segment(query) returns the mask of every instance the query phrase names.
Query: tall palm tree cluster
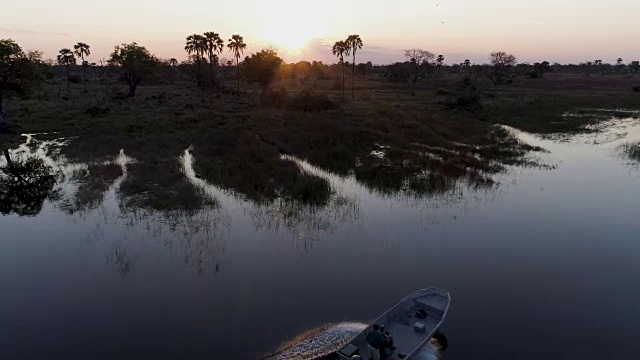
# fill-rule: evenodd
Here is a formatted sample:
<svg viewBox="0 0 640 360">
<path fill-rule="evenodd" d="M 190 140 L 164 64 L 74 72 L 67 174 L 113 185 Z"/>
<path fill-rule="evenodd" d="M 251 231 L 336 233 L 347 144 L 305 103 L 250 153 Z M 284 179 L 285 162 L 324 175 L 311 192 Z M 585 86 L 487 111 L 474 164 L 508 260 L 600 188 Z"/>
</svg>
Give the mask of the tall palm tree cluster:
<svg viewBox="0 0 640 360">
<path fill-rule="evenodd" d="M 332 53 L 337 56 L 343 68 L 343 87 L 342 85 L 343 93 L 343 101 L 344 97 L 345 87 L 344 85 L 345 81 L 345 66 L 344 57 L 351 55 L 353 56 L 352 69 L 352 100 L 355 100 L 355 76 L 356 54 L 357 50 L 362 49 L 363 43 L 359 35 L 355 34 L 354 35 L 350 35 L 344 40 L 338 41 L 333 45 L 332 49 Z"/>
<path fill-rule="evenodd" d="M 192 56 L 197 64 L 198 68 L 197 80 L 199 85 L 203 86 L 202 77 L 202 63 L 205 58 L 209 65 L 210 79 L 211 84 L 215 84 L 214 70 L 218 63 L 219 59 L 218 55 L 222 53 L 225 46 L 224 41 L 219 34 L 211 31 L 201 35 L 197 34 L 190 35 L 186 39 L 185 51 Z M 236 67 L 238 67 L 240 57 L 246 47 L 243 37 L 239 35 L 233 35 L 229 41 L 227 46 L 233 54 L 236 61 Z M 239 69 L 237 69 L 238 89 L 239 91 Z"/>
<path fill-rule="evenodd" d="M 89 45 L 85 43 L 79 42 L 73 46 L 74 50 L 73 51 L 67 48 L 61 49 L 57 56 L 57 61 L 59 65 L 66 67 L 67 83 L 67 92 L 69 92 L 69 67 L 76 64 L 76 59 L 81 59 L 81 63 L 83 70 L 83 79 L 85 90 L 86 92 L 86 86 L 87 82 L 86 75 L 86 67 L 88 66 L 88 62 L 84 59 L 91 54 L 90 47 Z"/>
</svg>

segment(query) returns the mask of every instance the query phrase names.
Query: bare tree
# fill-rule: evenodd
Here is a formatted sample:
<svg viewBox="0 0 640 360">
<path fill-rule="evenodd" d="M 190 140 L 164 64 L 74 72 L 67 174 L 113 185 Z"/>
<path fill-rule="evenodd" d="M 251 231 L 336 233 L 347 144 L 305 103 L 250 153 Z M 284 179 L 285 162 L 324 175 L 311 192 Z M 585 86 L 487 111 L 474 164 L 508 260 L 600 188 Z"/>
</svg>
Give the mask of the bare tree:
<svg viewBox="0 0 640 360">
<path fill-rule="evenodd" d="M 433 66 L 433 62 L 435 58 L 435 54 L 421 49 L 412 49 L 410 50 L 405 50 L 405 57 L 410 64 L 410 75 L 409 79 L 411 86 L 411 95 L 415 95 L 415 85 L 419 79 L 425 76 L 428 72 L 430 67 Z"/>
</svg>

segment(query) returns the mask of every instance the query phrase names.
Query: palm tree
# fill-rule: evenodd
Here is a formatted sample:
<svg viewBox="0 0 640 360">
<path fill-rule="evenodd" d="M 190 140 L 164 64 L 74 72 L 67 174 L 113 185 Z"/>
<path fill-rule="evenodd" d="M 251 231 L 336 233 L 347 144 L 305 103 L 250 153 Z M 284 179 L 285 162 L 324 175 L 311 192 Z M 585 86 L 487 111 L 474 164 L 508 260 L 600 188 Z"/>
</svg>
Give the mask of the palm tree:
<svg viewBox="0 0 640 360">
<path fill-rule="evenodd" d="M 67 85 L 67 94 L 69 91 L 69 66 L 72 65 L 76 64 L 76 59 L 73 53 L 70 49 L 60 49 L 58 56 L 57 54 L 57 61 L 59 65 L 62 65 L 66 67 Z"/>
<path fill-rule="evenodd" d="M 213 75 L 214 61 L 217 66 L 217 58 L 216 53 L 221 53 L 224 48 L 224 42 L 217 33 L 213 32 L 205 32 L 204 37 L 206 41 L 206 53 L 208 54 L 210 69 L 210 80 L 213 85 Z"/>
<path fill-rule="evenodd" d="M 245 44 L 242 36 L 238 35 L 232 35 L 232 38 L 228 40 L 228 45 L 227 45 L 231 52 L 233 52 L 234 56 L 236 60 L 237 84 L 237 89 L 239 93 L 240 89 L 240 78 L 239 59 L 247 45 Z"/>
<path fill-rule="evenodd" d="M 87 81 L 86 80 L 86 68 L 87 64 L 85 61 L 85 56 L 87 56 L 91 54 L 90 50 L 90 46 L 86 43 L 78 42 L 74 47 L 74 54 L 78 57 L 82 59 L 83 78 L 84 86 L 84 91 L 86 92 Z"/>
<path fill-rule="evenodd" d="M 353 56 L 352 69 L 353 73 L 352 80 L 352 99 L 355 100 L 355 74 L 356 54 L 356 50 L 363 48 L 363 43 L 359 35 L 349 35 L 346 42 L 348 49 L 347 53 L 351 52 Z"/>
<path fill-rule="evenodd" d="M 197 65 L 198 63 L 198 70 L 197 79 L 198 85 L 201 85 L 201 64 L 202 56 L 206 49 L 206 39 L 202 36 L 197 34 L 193 34 L 186 38 L 186 42 L 185 51 L 190 55 L 195 54 Z"/>
<path fill-rule="evenodd" d="M 333 46 L 332 51 L 333 55 L 337 56 L 339 60 L 339 61 L 342 65 L 343 72 L 342 73 L 342 85 L 343 95 L 342 97 L 344 102 L 345 88 L 345 70 L 344 55 L 347 54 L 348 56 L 348 47 L 345 41 L 337 41 Z"/>
</svg>

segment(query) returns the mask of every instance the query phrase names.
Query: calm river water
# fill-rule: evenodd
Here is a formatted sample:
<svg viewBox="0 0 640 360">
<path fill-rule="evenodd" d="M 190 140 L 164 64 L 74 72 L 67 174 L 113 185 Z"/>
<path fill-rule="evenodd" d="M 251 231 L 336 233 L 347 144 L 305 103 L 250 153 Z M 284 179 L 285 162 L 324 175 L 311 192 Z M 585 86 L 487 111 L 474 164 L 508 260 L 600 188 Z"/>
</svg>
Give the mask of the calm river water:
<svg viewBox="0 0 640 360">
<path fill-rule="evenodd" d="M 182 159 L 189 181 L 217 202 L 217 206 L 192 213 L 162 212 L 127 207 L 119 200 L 119 188 L 131 160 L 122 154 L 117 162 L 125 172 L 88 206 L 73 209 L 65 199 L 77 188 L 70 173 L 83 169 L 83 165 L 58 165 L 68 176 L 60 181 L 61 194 L 47 200 L 36 216 L 20 216 L 10 211 L 0 218 L 0 359 L 254 359 L 274 351 L 283 342 L 307 330 L 330 323 L 371 321 L 409 292 L 433 285 L 450 291 L 453 303 L 442 330 L 449 339 L 446 359 L 637 359 L 640 353 L 640 260 L 640 168 L 620 155 L 619 145 L 640 140 L 639 121 L 617 120 L 600 133 L 550 140 L 520 133 L 521 139 L 551 151 L 538 157 L 554 169 L 513 168 L 497 177 L 499 184 L 491 189 L 471 189 L 461 184 L 455 190 L 424 199 L 376 194 L 351 179 L 334 177 L 298 160 L 303 169 L 329 179 L 336 194 L 322 210 L 282 203 L 259 205 L 243 200 L 194 176 L 188 151 Z"/>
</svg>

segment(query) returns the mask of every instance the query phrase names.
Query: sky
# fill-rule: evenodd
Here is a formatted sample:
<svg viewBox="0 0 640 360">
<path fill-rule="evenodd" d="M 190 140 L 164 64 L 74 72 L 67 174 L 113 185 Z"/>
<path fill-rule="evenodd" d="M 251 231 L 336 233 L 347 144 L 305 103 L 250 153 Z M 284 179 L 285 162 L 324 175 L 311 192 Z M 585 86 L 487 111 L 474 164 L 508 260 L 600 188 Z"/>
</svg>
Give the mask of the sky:
<svg viewBox="0 0 640 360">
<path fill-rule="evenodd" d="M 331 53 L 331 44 L 351 34 L 360 34 L 365 47 L 358 53 L 357 62 L 371 61 L 375 64 L 385 64 L 403 60 L 404 49 L 419 48 L 444 55 L 446 63 L 460 63 L 466 58 L 475 63 L 486 63 L 489 52 L 499 50 L 513 53 L 520 62 L 546 61 L 565 63 L 576 63 L 598 59 L 612 63 L 620 56 L 627 62 L 640 59 L 640 0 L 601 1 L 589 0 L 353 0 L 322 0 L 318 1 L 288 0 L 112 0 L 99 2 L 90 0 L 7 0 L 0 9 L 0 38 L 12 38 L 24 48 L 42 50 L 45 58 L 54 58 L 60 48 L 71 48 L 77 42 L 89 43 L 92 53 L 88 61 L 97 62 L 106 58 L 116 44 L 136 41 L 161 58 L 187 59 L 183 42 L 189 34 L 216 31 L 226 40 L 233 34 L 241 34 L 248 45 L 247 54 L 270 46 L 275 48 L 288 62 L 306 60 L 337 61 Z M 231 58 L 230 53 L 226 52 L 221 57 Z"/>
</svg>

